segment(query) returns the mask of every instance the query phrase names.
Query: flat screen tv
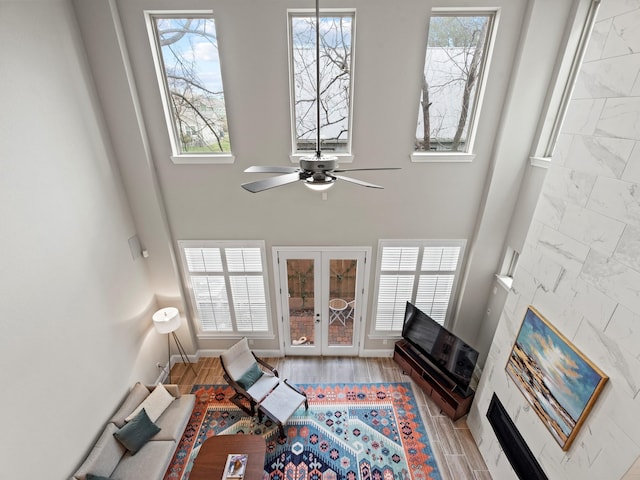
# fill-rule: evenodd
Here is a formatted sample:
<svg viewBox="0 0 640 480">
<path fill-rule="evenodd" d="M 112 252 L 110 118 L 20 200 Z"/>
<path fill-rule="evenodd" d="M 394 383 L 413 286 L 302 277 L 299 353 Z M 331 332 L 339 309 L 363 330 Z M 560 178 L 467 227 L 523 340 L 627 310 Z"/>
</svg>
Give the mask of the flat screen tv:
<svg viewBox="0 0 640 480">
<path fill-rule="evenodd" d="M 432 363 L 442 371 L 459 389 L 461 394 L 468 394 L 469 386 L 478 357 L 477 351 L 412 304 L 407 302 L 402 332 L 402 337 L 412 345 Z"/>
</svg>

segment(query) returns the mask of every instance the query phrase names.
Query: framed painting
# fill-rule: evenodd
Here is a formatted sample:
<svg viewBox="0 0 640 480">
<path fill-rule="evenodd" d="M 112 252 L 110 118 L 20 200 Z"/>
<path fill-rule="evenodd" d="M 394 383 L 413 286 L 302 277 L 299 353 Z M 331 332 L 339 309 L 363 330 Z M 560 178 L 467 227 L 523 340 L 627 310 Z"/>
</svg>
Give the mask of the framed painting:
<svg viewBox="0 0 640 480">
<path fill-rule="evenodd" d="M 506 366 L 507 373 L 513 380 L 563 450 L 568 450 L 593 405 L 608 379 L 609 378 L 590 361 L 557 330 L 534 308 L 529 305 Z"/>
</svg>

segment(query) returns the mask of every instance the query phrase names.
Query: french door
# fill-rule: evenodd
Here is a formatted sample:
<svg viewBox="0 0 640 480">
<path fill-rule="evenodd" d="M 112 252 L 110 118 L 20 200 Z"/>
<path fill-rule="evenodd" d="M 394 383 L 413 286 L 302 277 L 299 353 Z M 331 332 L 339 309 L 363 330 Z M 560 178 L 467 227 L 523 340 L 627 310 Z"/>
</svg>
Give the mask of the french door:
<svg viewBox="0 0 640 480">
<path fill-rule="evenodd" d="M 365 303 L 364 287 L 367 274 L 366 258 L 371 255 L 367 248 L 287 247 L 274 247 L 276 283 L 279 287 L 278 315 L 281 320 L 285 354 L 292 355 L 357 355 L 359 350 L 360 327 Z"/>
</svg>

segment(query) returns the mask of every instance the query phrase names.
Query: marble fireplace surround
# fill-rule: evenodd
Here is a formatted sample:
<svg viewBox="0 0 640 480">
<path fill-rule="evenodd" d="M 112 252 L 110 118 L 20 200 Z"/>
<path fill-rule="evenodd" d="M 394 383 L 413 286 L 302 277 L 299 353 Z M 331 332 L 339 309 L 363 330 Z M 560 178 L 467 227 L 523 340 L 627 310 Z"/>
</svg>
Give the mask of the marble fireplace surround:
<svg viewBox="0 0 640 480">
<path fill-rule="evenodd" d="M 602 0 L 594 29 L 527 238 L 521 252 L 520 263 L 504 305 L 468 420 L 469 426 L 493 478 L 512 479 L 516 477 L 486 417 L 492 395 L 496 393 L 531 450 L 550 479 L 636 479 L 632 472 L 640 473 L 638 460 L 640 453 L 640 27 L 640 0 Z M 562 451 L 505 371 L 507 360 L 528 305 L 533 306 L 610 378 L 569 450 Z"/>
</svg>

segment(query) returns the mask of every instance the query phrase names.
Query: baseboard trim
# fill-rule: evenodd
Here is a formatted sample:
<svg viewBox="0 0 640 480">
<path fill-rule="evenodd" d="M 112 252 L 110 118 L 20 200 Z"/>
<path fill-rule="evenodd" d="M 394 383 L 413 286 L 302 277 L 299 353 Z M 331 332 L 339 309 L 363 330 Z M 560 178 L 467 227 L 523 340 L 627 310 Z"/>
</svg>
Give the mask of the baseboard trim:
<svg viewBox="0 0 640 480">
<path fill-rule="evenodd" d="M 200 358 L 212 358 L 219 357 L 227 349 L 202 349 L 193 354 L 188 355 L 188 359 L 193 363 L 197 363 Z M 391 358 L 393 355 L 393 349 L 372 349 L 360 351 L 359 357 L 368 358 Z M 266 350 L 252 350 L 258 357 L 272 358 L 278 358 L 286 356 L 281 350 L 268 349 Z M 164 369 L 157 378 L 156 383 L 163 383 L 169 379 L 165 363 Z M 178 355 L 171 355 L 171 368 L 178 363 L 182 363 L 182 358 Z"/>
<path fill-rule="evenodd" d="M 368 350 L 364 350 L 360 353 L 359 357 L 366 357 L 389 358 L 393 357 L 393 349 L 372 349 Z"/>
<path fill-rule="evenodd" d="M 197 358 L 205 358 L 218 357 L 227 350 L 225 349 L 206 349 L 197 351 Z M 279 350 L 271 349 L 267 350 L 263 350 L 251 349 L 255 354 L 260 357 L 269 357 L 273 358 L 280 357 L 284 357 L 283 353 Z"/>
</svg>

